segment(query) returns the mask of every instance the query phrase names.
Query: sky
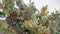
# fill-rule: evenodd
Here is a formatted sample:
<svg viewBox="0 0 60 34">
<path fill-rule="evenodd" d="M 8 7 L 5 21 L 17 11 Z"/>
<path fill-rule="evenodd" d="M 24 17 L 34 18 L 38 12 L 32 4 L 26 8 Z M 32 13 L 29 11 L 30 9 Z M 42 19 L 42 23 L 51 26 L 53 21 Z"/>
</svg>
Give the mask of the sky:
<svg viewBox="0 0 60 34">
<path fill-rule="evenodd" d="M 50 11 L 50 13 L 54 11 L 54 8 L 58 10 L 60 9 L 60 0 L 32 0 L 32 3 L 33 1 L 35 6 L 39 11 L 43 6 L 48 5 L 48 11 Z M 26 5 L 30 4 L 29 3 L 29 0 L 23 0 Z M 0 18 L 1 19 L 6 19 L 4 18 Z M 1 1 L 2 0 L 0 0 L 0 1 Z"/>
<path fill-rule="evenodd" d="M 52 11 L 51 12 L 55 9 L 54 8 L 58 10 L 60 9 L 60 0 L 32 0 L 34 3 L 35 7 L 39 10 L 40 10 L 42 6 L 48 5 L 48 10 Z M 29 0 L 24 0 L 25 5 L 26 4 L 29 4 Z"/>
</svg>

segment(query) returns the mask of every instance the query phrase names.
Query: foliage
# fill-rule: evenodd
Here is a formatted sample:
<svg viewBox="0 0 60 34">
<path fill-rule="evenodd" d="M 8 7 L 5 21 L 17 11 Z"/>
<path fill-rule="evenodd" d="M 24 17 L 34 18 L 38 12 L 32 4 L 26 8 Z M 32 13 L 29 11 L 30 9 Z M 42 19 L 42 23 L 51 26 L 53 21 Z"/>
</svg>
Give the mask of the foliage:
<svg viewBox="0 0 60 34">
<path fill-rule="evenodd" d="M 4 22 L 0 23 L 0 32 L 3 32 L 7 34 L 16 34 L 16 32 L 10 27 L 9 26 L 6 22 L 2 23 Z"/>
<path fill-rule="evenodd" d="M 24 2 L 22 0 L 3 0 L 3 3 L 2 4 L 0 4 L 2 10 L 3 9 L 3 11 L 2 12 L 0 12 L 0 16 L 3 16 L 6 17 L 6 20 L 9 25 L 8 25 L 4 23 L 0 23 L 0 25 L 1 27 L 0 27 L 0 31 L 2 31 L 2 32 L 7 32 L 7 33 L 9 32 L 12 33 L 15 30 L 17 34 L 17 32 L 20 34 L 19 32 L 23 31 L 23 32 L 26 32 L 27 34 L 60 34 L 60 30 L 58 24 L 56 20 L 58 18 L 59 14 L 56 12 L 55 14 L 53 11 L 52 15 L 48 15 L 49 12 L 47 10 L 48 8 L 47 4 L 46 6 L 44 6 L 41 8 L 41 13 L 37 13 L 37 14 L 35 14 L 36 11 L 39 11 L 35 8 L 35 6 L 34 6 L 34 2 L 31 2 L 31 0 L 29 1 L 29 5 L 28 6 L 24 4 Z M 13 6 L 15 5 L 14 2 L 16 2 L 16 5 L 19 7 L 18 9 L 16 7 Z M 6 26 L 6 27 L 3 27 L 3 26 Z M 11 30 L 10 28 L 12 28 Z M 10 27 L 10 26 L 12 26 Z M 12 31 L 12 30 L 14 30 Z M 20 31 L 20 30 L 22 30 Z M 7 16 L 6 15 L 7 15 Z M 16 27 L 16 28 L 15 28 Z M 17 28 L 18 28 L 18 29 Z M 16 29 L 17 29 L 17 30 Z M 17 31 L 18 30 L 18 31 Z"/>
</svg>

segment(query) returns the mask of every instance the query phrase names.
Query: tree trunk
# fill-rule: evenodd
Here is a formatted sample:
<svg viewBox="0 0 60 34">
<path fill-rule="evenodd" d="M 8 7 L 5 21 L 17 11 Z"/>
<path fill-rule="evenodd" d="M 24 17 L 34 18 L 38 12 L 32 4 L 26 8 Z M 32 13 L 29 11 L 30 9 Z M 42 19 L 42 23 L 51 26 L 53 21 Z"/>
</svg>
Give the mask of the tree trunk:
<svg viewBox="0 0 60 34">
<path fill-rule="evenodd" d="M 13 22 L 11 18 L 9 17 L 7 17 L 6 20 L 9 25 L 15 30 L 17 34 L 25 34 L 27 33 L 23 30 L 21 28 L 19 25 L 20 24 L 13 24 Z"/>
</svg>

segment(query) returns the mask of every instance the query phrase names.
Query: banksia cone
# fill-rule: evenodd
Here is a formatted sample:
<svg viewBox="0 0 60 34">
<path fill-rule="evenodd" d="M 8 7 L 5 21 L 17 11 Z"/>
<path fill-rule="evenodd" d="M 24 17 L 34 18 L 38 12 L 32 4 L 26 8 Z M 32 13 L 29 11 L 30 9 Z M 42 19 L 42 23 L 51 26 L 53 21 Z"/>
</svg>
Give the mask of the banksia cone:
<svg viewBox="0 0 60 34">
<path fill-rule="evenodd" d="M 43 17 L 39 14 L 36 14 L 36 18 L 42 19 L 41 18 Z"/>
<path fill-rule="evenodd" d="M 19 17 L 19 13 L 16 11 L 11 14 L 10 15 L 12 19 L 17 19 Z"/>
<path fill-rule="evenodd" d="M 30 16 L 28 12 L 23 12 L 23 20 L 27 20 L 25 21 L 30 20 Z"/>
<path fill-rule="evenodd" d="M 47 19 L 45 24 L 46 28 L 50 27 L 49 26 L 49 21 Z"/>
</svg>

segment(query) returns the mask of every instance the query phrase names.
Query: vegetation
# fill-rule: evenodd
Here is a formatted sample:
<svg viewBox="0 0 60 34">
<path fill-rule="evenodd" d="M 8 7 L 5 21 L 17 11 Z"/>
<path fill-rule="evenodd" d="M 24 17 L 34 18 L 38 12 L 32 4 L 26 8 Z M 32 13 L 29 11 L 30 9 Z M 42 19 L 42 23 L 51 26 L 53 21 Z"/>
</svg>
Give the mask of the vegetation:
<svg viewBox="0 0 60 34">
<path fill-rule="evenodd" d="M 37 10 L 34 5 L 34 2 L 31 2 L 31 0 L 29 1 L 29 5 L 28 6 L 24 4 L 25 3 L 21 0 L 1 0 L 4 2 L 0 3 L 0 8 L 4 10 L 1 12 L 0 13 L 0 17 L 6 17 L 6 21 L 8 22 L 4 23 L 0 23 L 0 31 L 3 32 L 7 33 L 8 34 L 60 34 L 60 28 L 59 30 L 60 26 L 58 26 L 58 22 L 57 21 L 59 17 L 60 14 L 57 13 L 58 11 L 56 9 L 55 13 L 56 12 L 55 14 L 54 12 L 50 14 L 52 15 L 48 15 L 49 11 L 47 11 L 48 7 L 47 5 L 42 7 L 41 10 L 41 14 L 40 11 Z M 16 4 L 19 8 L 14 7 L 15 3 L 13 2 L 16 2 Z M 37 14 L 34 12 L 38 11 L 38 13 Z"/>
</svg>

